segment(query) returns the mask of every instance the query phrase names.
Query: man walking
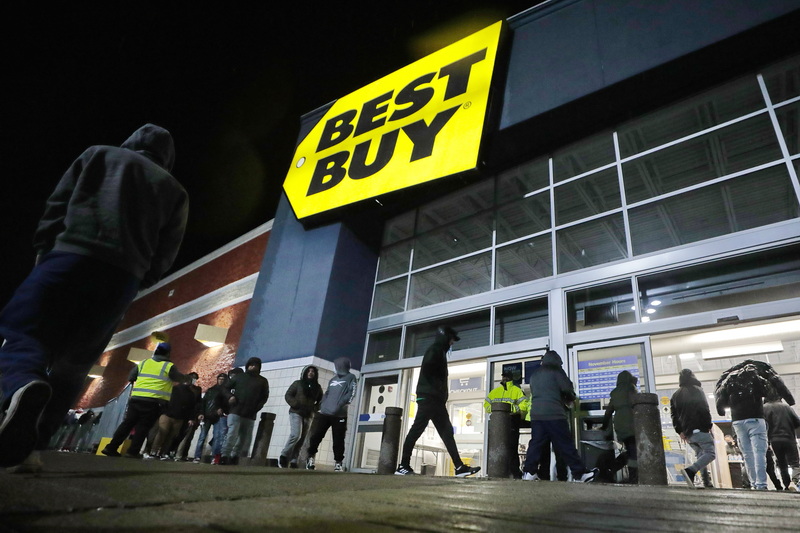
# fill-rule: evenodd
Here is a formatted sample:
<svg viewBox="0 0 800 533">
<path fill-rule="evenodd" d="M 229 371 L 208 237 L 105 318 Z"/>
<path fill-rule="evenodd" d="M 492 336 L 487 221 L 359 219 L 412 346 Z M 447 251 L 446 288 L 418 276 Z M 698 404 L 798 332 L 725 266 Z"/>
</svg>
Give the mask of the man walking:
<svg viewBox="0 0 800 533">
<path fill-rule="evenodd" d="M 290 407 L 289 411 L 290 421 L 290 435 L 279 457 L 278 467 L 283 468 L 297 468 L 299 455 L 314 415 L 319 409 L 323 394 L 322 389 L 318 382 L 318 370 L 316 366 L 310 365 L 304 368 L 301 374 L 301 379 L 294 381 L 287 390 L 285 394 L 285 400 Z"/>
<path fill-rule="evenodd" d="M 91 146 L 70 166 L 52 193 L 35 235 L 36 265 L 0 314 L 0 335 L 4 340 L 0 352 L 0 410 L 6 411 L 0 426 L 0 467 L 14 466 L 24 460 L 35 447 L 42 450 L 83 387 L 86 374 L 104 350 L 122 316 L 139 289 L 155 284 L 172 264 L 182 239 L 188 212 L 188 198 L 184 189 L 170 173 L 174 160 L 174 144 L 169 131 L 149 123 L 132 134 L 120 147 Z"/>
<path fill-rule="evenodd" d="M 701 384 L 690 369 L 683 369 L 679 375 L 679 388 L 673 395 L 670 401 L 671 414 L 673 426 L 683 441 L 688 443 L 696 453 L 696 461 L 690 466 L 685 467 L 681 471 L 685 481 L 690 488 L 705 488 L 704 484 L 695 485 L 695 475 L 715 459 L 715 450 L 714 439 L 711 433 L 712 424 L 710 412 L 706 396 L 702 389 Z"/>
<path fill-rule="evenodd" d="M 260 375 L 262 363 L 259 358 L 251 357 L 245 365 L 245 372 L 237 374 L 229 381 L 228 388 L 223 391 L 223 395 L 227 400 L 230 407 L 230 412 L 228 416 L 228 431 L 222 451 L 222 464 L 236 464 L 242 451 L 247 453 L 251 442 L 256 416 L 269 398 L 269 387 L 268 380 Z"/>
<path fill-rule="evenodd" d="M 447 355 L 453 344 L 460 339 L 456 332 L 448 326 L 439 326 L 434 341 L 424 354 L 416 391 L 417 412 L 413 423 L 404 441 L 401 461 L 394 475 L 413 475 L 414 472 L 410 465 L 411 456 L 416 442 L 425 430 L 429 422 L 433 422 L 435 428 L 451 458 L 457 477 L 464 477 L 476 474 L 481 467 L 470 467 L 464 464 L 460 456 L 453 434 L 453 428 L 446 405 L 449 393 Z"/>
<path fill-rule="evenodd" d="M 798 484 L 800 484 L 800 460 L 796 437 L 797 431 L 800 427 L 800 418 L 794 410 L 785 403 L 773 388 L 767 396 L 764 406 L 765 419 L 768 426 L 768 439 L 775 455 L 775 460 L 781 475 L 785 490 L 792 492 L 798 492 Z M 790 466 L 793 473 L 789 471 Z"/>
<path fill-rule="evenodd" d="M 312 423 L 310 433 L 306 469 L 315 470 L 315 458 L 318 448 L 328 429 L 332 427 L 334 461 L 334 472 L 344 472 L 343 464 L 345 447 L 345 439 L 347 423 L 347 410 L 355 395 L 357 381 L 355 375 L 350 372 L 351 362 L 347 357 L 339 357 L 334 362 L 336 375 L 331 379 L 320 403 L 320 408 Z"/>
</svg>

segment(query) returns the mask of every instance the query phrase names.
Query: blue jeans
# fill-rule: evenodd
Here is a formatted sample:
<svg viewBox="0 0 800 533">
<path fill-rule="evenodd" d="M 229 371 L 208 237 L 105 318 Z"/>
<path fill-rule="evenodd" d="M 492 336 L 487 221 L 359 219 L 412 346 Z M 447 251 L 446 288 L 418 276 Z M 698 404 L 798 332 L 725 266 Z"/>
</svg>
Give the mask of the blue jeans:
<svg viewBox="0 0 800 533">
<path fill-rule="evenodd" d="M 712 462 L 715 458 L 715 448 L 713 435 L 709 432 L 701 432 L 691 434 L 688 439 L 689 444 L 697 455 L 694 464 L 690 467 L 694 472 L 698 472 Z"/>
<path fill-rule="evenodd" d="M 573 478 L 578 478 L 586 472 L 585 466 L 576 449 L 571 436 L 569 425 L 566 419 L 557 420 L 531 420 L 531 438 L 526 455 L 523 470 L 529 473 L 536 473 L 538 468 L 545 445 L 549 441 L 558 455 L 559 453 L 572 472 Z"/>
<path fill-rule="evenodd" d="M 212 424 L 204 423 L 201 427 L 200 434 L 195 451 L 194 458 L 201 459 L 207 436 L 209 432 L 209 427 L 213 426 L 212 438 L 213 442 L 212 455 L 221 455 L 222 449 L 226 438 L 227 430 L 227 416 L 221 416 L 218 421 Z"/>
<path fill-rule="evenodd" d="M 290 435 L 280 455 L 286 457 L 290 463 L 297 462 L 302 446 L 312 421 L 312 417 L 305 418 L 296 413 L 289 413 L 290 417 Z"/>
<path fill-rule="evenodd" d="M 743 420 L 733 421 L 732 425 L 736 432 L 739 446 L 743 454 L 748 475 L 756 490 L 767 490 L 766 455 L 768 445 L 766 421 L 762 418 L 752 418 Z"/>
<path fill-rule="evenodd" d="M 227 422 L 228 428 L 225 443 L 222 449 L 222 456 L 227 457 L 238 457 L 243 448 L 246 456 L 252 439 L 255 420 L 242 417 L 235 414 L 229 414 Z"/>
<path fill-rule="evenodd" d="M 52 388 L 52 397 L 41 418 L 39 429 L 40 437 L 36 449 L 43 449 L 84 387 L 86 375 L 108 344 L 121 318 L 138 291 L 140 281 L 133 275 L 119 268 L 90 257 L 64 252 L 50 252 L 42 257 L 39 263 L 18 288 L 0 315 L 0 335 L 5 341 L 0 350 L 0 391 L 4 402 L 17 390 L 33 380 L 46 380 Z"/>
</svg>

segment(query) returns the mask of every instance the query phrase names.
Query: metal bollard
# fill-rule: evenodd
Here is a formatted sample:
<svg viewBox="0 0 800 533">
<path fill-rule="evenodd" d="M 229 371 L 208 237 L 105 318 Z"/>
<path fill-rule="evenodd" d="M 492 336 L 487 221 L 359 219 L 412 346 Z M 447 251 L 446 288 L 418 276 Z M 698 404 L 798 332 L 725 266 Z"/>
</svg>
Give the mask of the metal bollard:
<svg viewBox="0 0 800 533">
<path fill-rule="evenodd" d="M 260 420 L 256 435 L 254 444 L 249 463 L 252 466 L 265 466 L 268 464 L 267 455 L 274 427 L 274 423 L 276 417 L 275 413 L 267 412 L 263 412 L 260 416 Z"/>
<path fill-rule="evenodd" d="M 646 485 L 668 485 L 660 415 L 658 407 L 658 396 L 653 393 L 638 393 L 633 395 L 632 401 L 635 436 L 636 440 L 639 484 Z"/>
<path fill-rule="evenodd" d="M 397 467 L 400 442 L 400 434 L 403 410 L 402 408 L 392 407 L 387 407 L 385 411 L 377 473 L 383 475 L 389 475 L 394 473 Z"/>
<path fill-rule="evenodd" d="M 509 440 L 511 436 L 511 405 L 504 402 L 496 402 L 492 404 L 492 410 L 488 426 L 488 438 L 487 471 L 488 476 L 494 478 L 506 478 L 510 476 L 509 466 L 510 462 L 509 451 Z"/>
</svg>

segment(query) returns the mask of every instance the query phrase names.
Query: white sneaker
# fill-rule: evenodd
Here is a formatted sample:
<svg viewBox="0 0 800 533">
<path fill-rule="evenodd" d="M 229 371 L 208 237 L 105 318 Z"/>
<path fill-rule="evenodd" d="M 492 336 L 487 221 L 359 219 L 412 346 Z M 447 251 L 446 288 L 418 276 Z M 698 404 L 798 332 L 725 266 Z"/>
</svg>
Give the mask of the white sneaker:
<svg viewBox="0 0 800 533">
<path fill-rule="evenodd" d="M 309 470 L 315 470 L 315 459 L 312 455 L 307 458 L 306 465 L 306 469 Z"/>
<path fill-rule="evenodd" d="M 344 472 L 345 470 L 341 462 L 336 462 L 334 468 L 334 472 Z"/>
<path fill-rule="evenodd" d="M 415 473 L 413 469 L 409 466 L 399 465 L 397 469 L 394 474 L 397 475 L 414 475 Z"/>
<path fill-rule="evenodd" d="M 527 472 L 524 472 L 522 478 L 523 481 L 539 481 L 542 479 L 536 473 L 532 474 Z"/>
<path fill-rule="evenodd" d="M 595 468 L 586 472 L 576 479 L 573 478 L 573 482 L 589 483 L 594 481 L 596 477 L 599 472 L 599 468 Z"/>
<path fill-rule="evenodd" d="M 142 456 L 142 459 L 145 460 L 152 460 L 159 459 L 159 456 L 157 455 L 153 455 L 146 453 L 145 452 Z"/>
</svg>

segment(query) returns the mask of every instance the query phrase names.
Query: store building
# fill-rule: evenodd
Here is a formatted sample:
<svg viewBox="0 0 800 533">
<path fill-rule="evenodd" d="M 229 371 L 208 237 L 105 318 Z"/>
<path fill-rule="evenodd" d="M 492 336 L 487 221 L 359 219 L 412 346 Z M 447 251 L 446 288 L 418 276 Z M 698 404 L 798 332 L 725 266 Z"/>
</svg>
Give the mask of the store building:
<svg viewBox="0 0 800 533">
<path fill-rule="evenodd" d="M 485 426 L 482 402 L 508 364 L 524 378 L 548 346 L 560 352 L 587 410 L 600 409 L 620 369 L 636 372 L 643 390 L 671 397 L 681 368 L 693 368 L 709 396 L 721 371 L 747 357 L 770 361 L 800 398 L 800 41 L 800 1 L 678 0 L 648 3 L 554 0 L 518 14 L 476 41 L 468 39 L 303 117 L 297 155 L 281 200 L 236 357 L 237 365 L 256 354 L 272 367 L 297 373 L 307 363 L 349 357 L 362 376 L 347 441 L 348 465 L 355 471 L 376 469 L 383 409 L 390 405 L 405 408 L 405 432 L 414 413 L 414 389 L 422 355 L 439 323 L 451 324 L 462 336 L 450 357 L 450 410 L 461 455 L 485 466 Z M 446 474 L 451 467 L 433 432 L 419 441 L 412 466 L 419 471 Z M 485 109 L 476 146 L 473 122 L 448 129 L 472 106 Z M 424 165 L 439 158 L 455 165 Z M 420 152 L 427 127 L 429 150 Z"/>
</svg>

